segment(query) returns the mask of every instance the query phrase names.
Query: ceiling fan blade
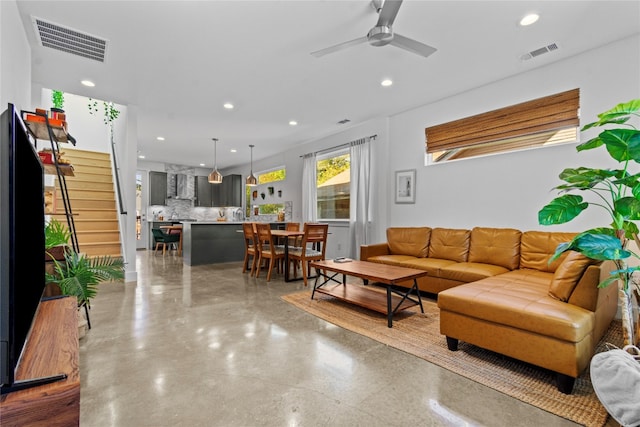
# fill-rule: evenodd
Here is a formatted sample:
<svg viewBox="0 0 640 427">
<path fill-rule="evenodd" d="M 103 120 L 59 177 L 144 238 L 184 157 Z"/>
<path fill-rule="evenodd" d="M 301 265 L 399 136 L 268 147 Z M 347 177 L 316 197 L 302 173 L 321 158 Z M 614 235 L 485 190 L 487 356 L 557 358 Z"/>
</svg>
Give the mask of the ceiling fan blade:
<svg viewBox="0 0 640 427">
<path fill-rule="evenodd" d="M 353 46 L 366 42 L 367 42 L 367 37 L 365 36 L 349 41 L 345 42 L 326 48 L 310 53 L 315 57 L 319 57 Z"/>
<path fill-rule="evenodd" d="M 391 27 L 396 17 L 400 7 L 402 3 L 402 0 L 385 0 L 381 11 L 380 12 L 378 21 L 376 26 L 386 26 Z"/>
<path fill-rule="evenodd" d="M 403 49 L 424 57 L 427 57 L 437 51 L 437 49 L 433 47 L 395 33 L 392 40 L 389 44 Z"/>
</svg>

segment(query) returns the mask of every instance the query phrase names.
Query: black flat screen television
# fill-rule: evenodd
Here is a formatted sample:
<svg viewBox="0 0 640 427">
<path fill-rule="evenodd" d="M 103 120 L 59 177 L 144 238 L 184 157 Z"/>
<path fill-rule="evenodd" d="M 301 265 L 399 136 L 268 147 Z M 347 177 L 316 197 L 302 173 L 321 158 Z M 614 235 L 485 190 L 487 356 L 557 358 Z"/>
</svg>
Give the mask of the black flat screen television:
<svg viewBox="0 0 640 427">
<path fill-rule="evenodd" d="M 0 381 L 2 393 L 14 390 L 16 382 L 15 372 L 38 309 L 45 285 L 44 246 L 44 176 L 43 167 L 18 111 L 10 104 L 0 117 Z"/>
</svg>

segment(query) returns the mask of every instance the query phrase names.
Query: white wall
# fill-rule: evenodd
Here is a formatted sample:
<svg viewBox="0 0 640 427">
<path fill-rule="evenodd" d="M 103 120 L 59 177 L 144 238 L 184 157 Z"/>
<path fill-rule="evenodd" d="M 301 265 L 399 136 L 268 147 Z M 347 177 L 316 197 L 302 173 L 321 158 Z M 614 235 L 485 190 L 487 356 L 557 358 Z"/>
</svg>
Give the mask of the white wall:
<svg viewBox="0 0 640 427">
<path fill-rule="evenodd" d="M 570 223 L 559 226 L 544 227 L 538 224 L 537 212 L 558 194 L 550 190 L 561 183 L 557 175 L 565 168 L 577 166 L 598 167 L 616 167 L 602 148 L 577 154 L 574 144 L 466 160 L 424 167 L 424 128 L 430 126 L 575 88 L 581 88 L 581 125 L 594 121 L 597 114 L 624 102 L 640 97 L 640 36 L 635 36 L 571 58 L 515 76 L 391 117 L 389 127 L 389 162 L 388 181 L 393 182 L 395 170 L 417 169 L 416 205 L 399 205 L 393 203 L 393 189 L 387 192 L 389 212 L 387 226 L 408 226 L 421 225 L 466 228 L 477 226 L 512 227 L 523 230 L 536 229 L 552 231 L 579 231 L 608 223 L 606 216 L 592 208 Z M 589 131 L 581 136 L 583 142 L 596 135 L 597 131 Z"/>
<path fill-rule="evenodd" d="M 31 110 L 31 51 L 18 9 L 15 1 L 3 0 L 0 5 L 0 112 L 5 110 L 8 103 L 13 103 L 18 109 Z"/>
</svg>

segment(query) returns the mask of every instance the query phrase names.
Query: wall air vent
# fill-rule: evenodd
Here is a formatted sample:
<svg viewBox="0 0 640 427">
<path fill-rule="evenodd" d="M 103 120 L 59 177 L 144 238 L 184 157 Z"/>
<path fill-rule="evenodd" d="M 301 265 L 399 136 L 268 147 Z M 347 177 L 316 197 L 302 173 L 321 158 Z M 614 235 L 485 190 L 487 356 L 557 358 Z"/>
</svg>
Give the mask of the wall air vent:
<svg viewBox="0 0 640 427">
<path fill-rule="evenodd" d="M 104 62 L 108 40 L 104 39 L 76 30 L 32 16 L 31 19 L 34 26 L 36 36 L 41 46 L 54 49 L 101 62 Z"/>
<path fill-rule="evenodd" d="M 520 60 L 528 60 L 539 56 L 553 51 L 558 49 L 558 45 L 556 43 L 552 43 L 552 44 L 536 49 L 521 56 Z"/>
<path fill-rule="evenodd" d="M 348 119 L 342 119 L 344 120 L 340 120 L 339 122 L 336 122 L 341 125 L 345 124 L 351 121 Z"/>
</svg>

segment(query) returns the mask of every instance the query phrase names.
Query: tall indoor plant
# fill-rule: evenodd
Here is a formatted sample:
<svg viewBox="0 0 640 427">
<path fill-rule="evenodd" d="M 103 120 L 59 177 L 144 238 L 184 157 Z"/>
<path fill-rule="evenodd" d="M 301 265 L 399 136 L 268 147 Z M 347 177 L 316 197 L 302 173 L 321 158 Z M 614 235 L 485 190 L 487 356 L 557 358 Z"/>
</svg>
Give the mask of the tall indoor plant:
<svg viewBox="0 0 640 427">
<path fill-rule="evenodd" d="M 629 260 L 633 258 L 640 260 L 640 256 L 628 248 L 628 244 L 631 239 L 640 247 L 639 230 L 635 221 L 640 220 L 640 172 L 637 167 L 640 162 L 640 131 L 630 121 L 639 118 L 640 99 L 635 99 L 628 102 L 619 104 L 613 108 L 598 115 L 598 120 L 582 127 L 582 131 L 597 127 L 605 128 L 595 137 L 577 146 L 578 152 L 594 149 L 604 146 L 610 157 L 620 165 L 620 169 L 601 169 L 582 167 L 564 169 L 559 176 L 564 183 L 554 188 L 561 194 L 540 210 L 538 214 L 539 223 L 543 225 L 551 225 L 569 222 L 590 206 L 598 207 L 604 209 L 611 219 L 611 223 L 606 226 L 585 231 L 577 235 L 572 241 L 559 245 L 553 258 L 557 259 L 564 251 L 573 250 L 593 259 L 614 261 L 616 267 L 609 278 L 598 286 L 607 286 L 613 283 L 619 284 L 619 302 L 622 313 L 624 345 L 637 344 L 640 337 L 634 323 L 633 298 L 640 298 L 640 286 L 634 278 L 633 273 L 640 270 L 640 266 L 629 265 Z M 588 192 L 595 195 L 595 201 L 587 201 L 574 192 Z"/>
</svg>

